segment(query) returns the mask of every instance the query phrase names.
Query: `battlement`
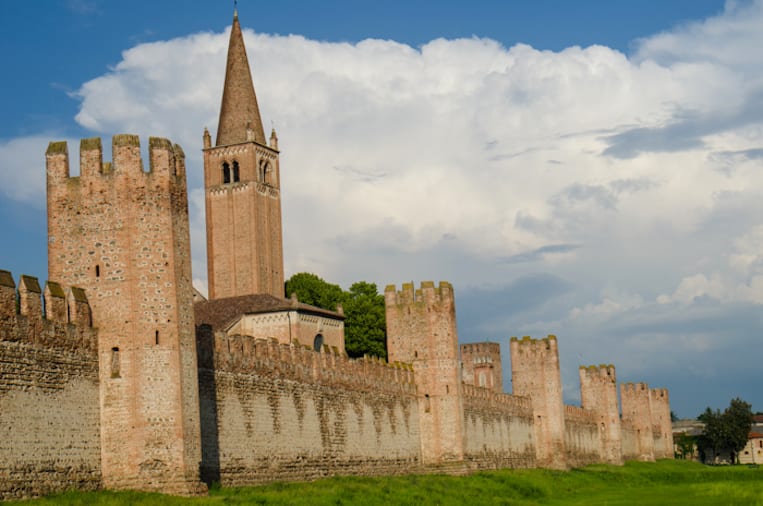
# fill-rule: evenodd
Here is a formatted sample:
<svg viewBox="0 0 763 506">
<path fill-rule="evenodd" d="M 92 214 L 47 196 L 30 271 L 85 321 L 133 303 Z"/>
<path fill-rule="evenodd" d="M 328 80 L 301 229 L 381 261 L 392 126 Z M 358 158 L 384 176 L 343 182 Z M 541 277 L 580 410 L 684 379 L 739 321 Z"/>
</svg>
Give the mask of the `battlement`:
<svg viewBox="0 0 763 506">
<path fill-rule="evenodd" d="M 636 383 L 629 382 L 627 383 L 621 383 L 621 392 L 628 393 L 636 393 L 641 392 L 647 395 L 650 389 L 647 383 L 640 382 Z"/>
<path fill-rule="evenodd" d="M 107 177 L 114 178 L 121 176 L 155 178 L 185 177 L 185 154 L 178 144 L 173 145 L 167 138 L 149 137 L 149 172 L 144 172 L 140 149 L 140 142 L 137 135 L 122 134 L 112 137 L 112 162 L 104 162 L 101 139 L 97 137 L 80 140 L 80 177 L 70 177 L 70 162 L 67 141 L 50 142 L 46 154 L 48 184 L 54 186 L 67 182 L 71 184 L 91 182 Z"/>
<path fill-rule="evenodd" d="M 549 335 L 545 338 L 535 339 L 529 336 L 525 336 L 521 338 L 515 337 L 510 337 L 510 346 L 512 350 L 527 353 L 542 353 L 548 351 L 554 351 L 558 350 L 557 339 L 555 335 Z"/>
<path fill-rule="evenodd" d="M 201 326 L 197 335 L 198 343 L 199 367 L 232 373 L 266 375 L 306 382 L 327 384 L 333 386 L 343 386 L 353 390 L 361 391 L 412 394 L 416 393 L 413 369 L 410 365 L 397 362 L 389 364 L 378 358 L 365 356 L 361 359 L 351 359 L 334 348 L 325 347 L 323 352 L 316 352 L 309 346 L 304 346 L 297 343 L 281 344 L 274 339 L 265 339 L 239 335 L 228 336 L 223 333 L 212 333 L 207 326 Z"/>
<path fill-rule="evenodd" d="M 97 349 L 97 332 L 92 327 L 91 310 L 84 290 L 74 287 L 66 288 L 58 283 L 48 280 L 43 291 L 37 278 L 25 275 L 20 275 L 18 289 L 10 272 L 5 270 L 0 270 L 0 341 L 24 342 L 40 346 L 94 354 Z"/>
<path fill-rule="evenodd" d="M 566 421 L 587 423 L 596 425 L 598 422 L 598 417 L 596 413 L 590 410 L 587 410 L 577 406 L 568 405 L 564 405 L 564 417 Z"/>
<path fill-rule="evenodd" d="M 667 402 L 669 398 L 669 393 L 667 388 L 654 388 L 650 390 L 650 394 L 652 397 L 652 399 L 659 399 L 665 402 Z"/>
<path fill-rule="evenodd" d="M 484 342 L 478 343 L 468 343 L 460 345 L 462 352 L 469 352 L 473 354 L 500 354 L 500 343 Z"/>
<path fill-rule="evenodd" d="M 533 412 L 532 399 L 528 397 L 502 393 L 498 393 L 491 389 L 467 384 L 462 384 L 464 400 L 473 404 L 476 402 L 484 406 L 488 406 L 492 408 L 499 408 L 510 414 L 518 416 L 532 417 Z"/>
<path fill-rule="evenodd" d="M 420 289 L 414 289 L 414 283 L 403 283 L 401 291 L 397 291 L 395 284 L 385 286 L 385 304 L 388 306 L 403 306 L 415 304 L 437 304 L 452 303 L 454 298 L 453 293 L 453 286 L 448 282 L 442 280 L 436 288 L 433 281 L 422 281 Z"/>
<path fill-rule="evenodd" d="M 591 381 L 604 381 L 614 383 L 616 383 L 616 377 L 615 366 L 611 364 L 601 364 L 599 365 L 580 366 L 579 369 L 581 377 L 581 381 L 584 378 Z"/>
</svg>

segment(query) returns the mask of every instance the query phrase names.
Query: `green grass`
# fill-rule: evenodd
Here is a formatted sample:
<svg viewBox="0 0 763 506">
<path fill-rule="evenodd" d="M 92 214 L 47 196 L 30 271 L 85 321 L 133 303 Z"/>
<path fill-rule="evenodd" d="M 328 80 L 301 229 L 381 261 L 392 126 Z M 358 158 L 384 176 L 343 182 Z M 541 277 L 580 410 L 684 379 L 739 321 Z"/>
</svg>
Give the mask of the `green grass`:
<svg viewBox="0 0 763 506">
<path fill-rule="evenodd" d="M 571 471 L 529 470 L 510 470 L 483 472 L 464 477 L 425 475 L 374 478 L 356 477 L 337 477 L 309 483 L 276 483 L 259 487 L 235 488 L 213 488 L 208 497 L 185 499 L 153 494 L 126 492 L 68 493 L 22 503 L 29 506 L 54 504 L 74 506 L 153 505 L 343 505 L 357 504 L 368 505 L 451 505 L 478 504 L 523 506 L 538 505 L 590 506 L 663 505 L 763 506 L 763 469 L 751 469 L 744 466 L 710 467 L 691 462 L 677 461 L 662 461 L 657 463 L 643 463 L 631 462 L 622 467 L 597 465 Z"/>
</svg>

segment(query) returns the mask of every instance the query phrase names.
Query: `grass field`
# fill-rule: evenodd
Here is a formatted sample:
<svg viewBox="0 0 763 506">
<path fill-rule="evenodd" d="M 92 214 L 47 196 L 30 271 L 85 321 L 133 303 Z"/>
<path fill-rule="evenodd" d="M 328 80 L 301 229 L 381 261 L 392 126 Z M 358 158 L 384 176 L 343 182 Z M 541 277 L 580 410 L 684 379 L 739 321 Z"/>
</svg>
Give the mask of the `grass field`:
<svg viewBox="0 0 763 506">
<path fill-rule="evenodd" d="M 680 461 L 661 461 L 656 463 L 631 462 L 622 467 L 598 465 L 570 471 L 528 470 L 513 470 L 483 472 L 464 477 L 426 475 L 380 478 L 343 477 L 326 479 L 309 483 L 278 483 L 260 487 L 225 489 L 213 487 L 208 497 L 187 499 L 151 494 L 125 492 L 69 493 L 21 503 L 30 506 L 49 505 L 184 505 L 352 505 L 471 505 L 475 504 L 498 505 L 577 505 L 584 506 L 664 505 L 763 506 L 763 468 L 752 469 L 745 466 L 709 467 L 697 463 Z"/>
</svg>

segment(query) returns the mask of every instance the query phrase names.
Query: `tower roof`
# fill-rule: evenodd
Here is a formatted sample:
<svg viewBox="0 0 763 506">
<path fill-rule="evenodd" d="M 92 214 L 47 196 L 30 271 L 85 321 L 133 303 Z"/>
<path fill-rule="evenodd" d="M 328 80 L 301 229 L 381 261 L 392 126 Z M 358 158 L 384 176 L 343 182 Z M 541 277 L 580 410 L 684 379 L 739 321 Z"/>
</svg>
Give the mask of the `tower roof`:
<svg viewBox="0 0 763 506">
<path fill-rule="evenodd" d="M 247 129 L 251 129 L 254 134 L 254 140 L 261 144 L 266 144 L 263 128 L 240 25 L 237 13 L 234 14 L 227 57 L 225 80 L 216 141 L 216 146 L 242 143 L 248 141 Z"/>
</svg>

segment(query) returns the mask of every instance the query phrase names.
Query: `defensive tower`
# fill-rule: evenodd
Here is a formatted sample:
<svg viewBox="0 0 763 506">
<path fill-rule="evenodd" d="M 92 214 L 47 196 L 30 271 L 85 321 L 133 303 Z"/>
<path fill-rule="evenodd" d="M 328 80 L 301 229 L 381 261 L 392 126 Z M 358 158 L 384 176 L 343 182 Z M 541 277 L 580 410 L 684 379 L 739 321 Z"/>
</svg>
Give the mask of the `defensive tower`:
<svg viewBox="0 0 763 506">
<path fill-rule="evenodd" d="M 650 390 L 651 421 L 655 442 L 654 450 L 656 459 L 667 458 L 672 458 L 674 453 L 672 431 L 672 426 L 668 390 L 663 388 L 655 388 Z"/>
<path fill-rule="evenodd" d="M 420 290 L 414 290 L 413 283 L 404 283 L 401 291 L 396 291 L 395 285 L 388 285 L 385 289 L 388 358 L 390 363 L 399 362 L 412 364 L 419 398 L 419 419 L 422 442 L 422 460 L 424 464 L 437 464 L 447 462 L 460 462 L 464 458 L 463 435 L 463 403 L 458 355 L 458 345 L 453 288 L 448 282 L 441 282 L 438 288 L 431 282 L 422 282 Z"/>
<path fill-rule="evenodd" d="M 564 412 L 557 340 L 555 336 L 550 335 L 546 338 L 537 340 L 526 336 L 521 339 L 512 336 L 510 343 L 512 378 L 512 390 L 514 394 L 530 397 L 533 405 L 536 452 L 536 459 L 539 467 L 562 469 L 566 468 L 564 434 L 565 436 Z"/>
<path fill-rule="evenodd" d="M 654 449 L 654 436 L 652 430 L 652 414 L 650 389 L 646 383 L 626 383 L 620 385 L 622 412 L 622 421 L 631 426 L 635 432 L 638 447 L 637 454 L 638 460 L 647 461 L 653 461 L 655 456 Z"/>
<path fill-rule="evenodd" d="M 238 16 L 234 13 L 229 45 L 223 94 L 215 146 L 211 142 L 211 136 L 205 128 L 203 137 L 204 175 L 205 187 L 209 298 L 213 299 L 260 293 L 268 293 L 277 297 L 284 297 L 283 250 L 282 243 L 279 154 L 276 133 L 272 130 L 269 146 L 266 141 Z"/>
<path fill-rule="evenodd" d="M 86 289 L 92 308 L 93 323 L 98 329 L 102 467 L 104 486 L 111 488 L 132 488 L 184 494 L 199 493 L 200 442 L 198 389 L 192 296 L 187 190 L 183 150 L 162 138 L 149 139 L 150 172 L 144 172 L 137 135 L 117 135 L 112 142 L 113 163 L 103 163 L 100 138 L 82 140 L 80 147 L 80 177 L 70 177 L 67 143 L 54 141 L 47 149 L 48 240 L 49 278 Z"/>
<path fill-rule="evenodd" d="M 462 380 L 466 384 L 487 388 L 498 393 L 503 393 L 502 369 L 499 343 L 482 342 L 476 343 L 463 344 L 460 346 L 462 367 Z"/>
<path fill-rule="evenodd" d="M 583 408 L 594 412 L 599 424 L 600 454 L 602 461 L 612 464 L 619 465 L 623 463 L 622 452 L 621 427 L 618 403 L 615 366 L 611 365 L 583 366 L 579 368 L 581 391 L 581 404 Z"/>
</svg>

